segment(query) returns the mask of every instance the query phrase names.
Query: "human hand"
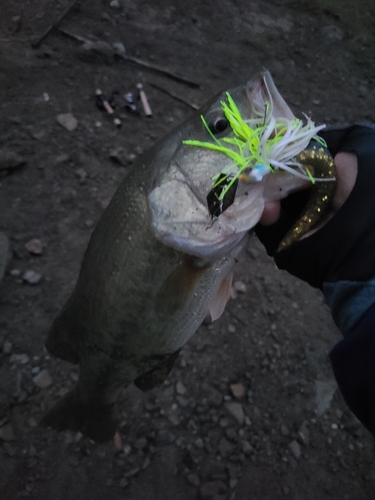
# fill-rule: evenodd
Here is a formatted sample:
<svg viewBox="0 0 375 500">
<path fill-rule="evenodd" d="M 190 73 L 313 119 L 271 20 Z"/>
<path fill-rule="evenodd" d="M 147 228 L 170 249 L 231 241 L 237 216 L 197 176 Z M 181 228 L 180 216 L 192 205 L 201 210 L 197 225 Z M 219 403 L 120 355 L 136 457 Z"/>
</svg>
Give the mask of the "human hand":
<svg viewBox="0 0 375 500">
<path fill-rule="evenodd" d="M 279 267 L 304 280 L 313 286 L 323 289 L 323 284 L 346 280 L 363 282 L 375 277 L 375 127 L 359 125 L 349 127 L 329 130 L 321 133 L 334 157 L 337 168 L 337 188 L 331 207 L 320 223 L 296 243 L 277 253 L 278 244 L 299 214 L 307 198 L 306 193 L 298 193 L 279 203 L 273 203 L 266 206 L 261 222 L 255 229 L 258 236 Z"/>
</svg>

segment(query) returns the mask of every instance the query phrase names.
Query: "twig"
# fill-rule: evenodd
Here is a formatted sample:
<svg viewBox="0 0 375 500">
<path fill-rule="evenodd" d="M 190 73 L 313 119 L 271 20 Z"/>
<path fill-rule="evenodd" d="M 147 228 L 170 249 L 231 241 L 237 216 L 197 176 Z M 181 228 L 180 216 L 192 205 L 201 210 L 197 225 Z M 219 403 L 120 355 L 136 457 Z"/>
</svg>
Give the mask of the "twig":
<svg viewBox="0 0 375 500">
<path fill-rule="evenodd" d="M 187 79 L 171 72 L 170 71 L 159 66 L 145 61 L 141 59 L 116 52 L 113 52 L 113 54 L 120 58 L 151 70 L 162 74 L 174 80 L 185 84 L 193 88 L 201 88 L 201 84 Z M 64 29 L 59 28 L 59 31 L 63 34 L 67 36 L 83 43 L 95 43 L 94 41 L 83 37 L 70 32 Z"/>
<path fill-rule="evenodd" d="M 144 91 L 142 83 L 138 83 L 137 86 L 138 91 L 144 111 L 147 117 L 152 117 L 152 111 L 148 102 L 148 100 L 145 91 Z"/>
<path fill-rule="evenodd" d="M 195 104 L 189 102 L 180 97 L 173 93 L 151 82 L 147 81 L 148 85 L 149 85 L 155 88 L 171 97 L 180 102 L 196 110 L 199 109 L 199 106 Z"/>
<path fill-rule="evenodd" d="M 37 39 L 32 42 L 31 44 L 33 48 L 35 48 L 39 47 L 42 42 L 54 28 L 58 26 L 65 16 L 71 11 L 78 1 L 79 0 L 73 0 L 73 1 L 66 9 L 56 21 L 48 27 L 44 33 Z"/>
</svg>

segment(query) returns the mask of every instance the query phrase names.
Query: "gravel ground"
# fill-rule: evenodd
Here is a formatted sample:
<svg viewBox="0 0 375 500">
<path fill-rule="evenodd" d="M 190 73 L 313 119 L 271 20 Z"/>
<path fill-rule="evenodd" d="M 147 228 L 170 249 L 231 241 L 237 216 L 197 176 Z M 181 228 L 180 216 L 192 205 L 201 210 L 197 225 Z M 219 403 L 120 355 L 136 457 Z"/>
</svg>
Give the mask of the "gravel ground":
<svg viewBox="0 0 375 500">
<path fill-rule="evenodd" d="M 309 113 L 319 124 L 375 120 L 372 20 L 364 0 L 351 24 L 351 2 L 341 2 L 227 1 L 155 2 L 122 0 L 79 2 L 59 27 L 92 42 L 87 45 L 54 29 L 37 50 L 30 45 L 66 8 L 68 1 L 32 0 L 21 2 L 3 0 L 0 27 L 0 270 L 0 290 L 0 499 L 71 500 L 189 500 L 374 499 L 375 477 L 373 440 L 344 405 L 332 375 L 327 354 L 340 337 L 320 293 L 277 269 L 254 236 L 236 269 L 234 295 L 220 321 L 201 327 L 181 353 L 178 362 L 162 388 L 143 393 L 131 386 L 120 397 L 122 450 L 116 450 L 112 443 L 98 445 L 71 432 L 59 433 L 39 427 L 41 415 L 78 380 L 77 368 L 49 356 L 42 345 L 50 324 L 72 290 L 90 234 L 112 194 L 138 156 L 191 113 L 191 104 L 201 105 L 217 91 L 247 82 L 262 66 L 270 70 L 279 89 L 296 114 Z M 153 111 L 152 119 L 126 112 L 123 96 L 142 81 Z M 199 89 L 113 56 L 113 48 L 202 84 Z M 97 87 L 113 97 L 124 126 L 116 130 L 109 116 L 96 108 L 94 94 Z M 177 95 L 184 103 L 165 93 Z"/>
</svg>

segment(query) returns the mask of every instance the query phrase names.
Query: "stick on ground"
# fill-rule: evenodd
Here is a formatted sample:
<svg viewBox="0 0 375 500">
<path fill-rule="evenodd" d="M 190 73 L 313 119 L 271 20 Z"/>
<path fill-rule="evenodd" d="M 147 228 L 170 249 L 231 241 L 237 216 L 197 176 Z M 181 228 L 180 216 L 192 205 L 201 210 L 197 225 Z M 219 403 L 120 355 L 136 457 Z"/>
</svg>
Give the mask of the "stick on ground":
<svg viewBox="0 0 375 500">
<path fill-rule="evenodd" d="M 47 28 L 45 32 L 38 38 L 31 43 L 32 47 L 36 48 L 40 46 L 42 42 L 55 27 L 57 27 L 67 14 L 71 11 L 78 1 L 79 0 L 73 0 L 73 1 L 65 10 L 57 20 Z"/>
</svg>

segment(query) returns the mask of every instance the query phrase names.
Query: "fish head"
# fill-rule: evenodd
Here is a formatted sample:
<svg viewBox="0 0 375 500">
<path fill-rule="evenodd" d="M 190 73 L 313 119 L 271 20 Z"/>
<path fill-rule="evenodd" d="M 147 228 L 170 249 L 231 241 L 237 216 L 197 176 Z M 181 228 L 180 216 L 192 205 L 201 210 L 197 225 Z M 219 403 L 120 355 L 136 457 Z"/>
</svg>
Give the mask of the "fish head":
<svg viewBox="0 0 375 500">
<path fill-rule="evenodd" d="M 251 182 L 244 176 L 234 177 L 238 169 L 237 156 L 242 153 L 241 130 L 236 130 L 235 118 L 240 116 L 240 128 L 253 120 L 265 121 L 267 114 L 277 118 L 294 119 L 294 115 L 278 91 L 268 71 L 264 71 L 245 85 L 220 93 L 199 110 L 192 117 L 170 134 L 159 147 L 152 164 L 152 179 L 149 185 L 148 200 L 153 230 L 157 238 L 167 245 L 187 254 L 203 258 L 214 259 L 225 255 L 238 245 L 260 219 L 266 202 L 285 197 L 291 192 L 308 187 L 309 182 L 305 178 L 301 179 L 289 173 L 274 173 L 265 180 Z M 227 181 L 214 187 L 224 172 Z M 229 202 L 221 195 L 224 187 L 231 198 Z M 213 210 L 207 200 L 210 194 L 214 205 Z M 228 118 L 228 105 L 233 120 Z"/>
</svg>

